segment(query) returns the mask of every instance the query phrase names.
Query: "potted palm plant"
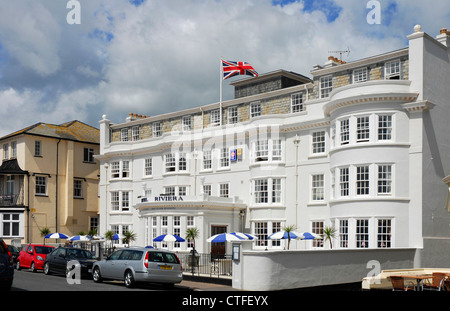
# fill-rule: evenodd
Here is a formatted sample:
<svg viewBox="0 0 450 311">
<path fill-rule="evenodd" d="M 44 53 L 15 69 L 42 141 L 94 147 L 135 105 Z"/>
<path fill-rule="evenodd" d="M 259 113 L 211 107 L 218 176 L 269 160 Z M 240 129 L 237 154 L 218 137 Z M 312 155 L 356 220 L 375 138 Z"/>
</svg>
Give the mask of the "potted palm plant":
<svg viewBox="0 0 450 311">
<path fill-rule="evenodd" d="M 193 249 L 191 250 L 191 254 L 189 262 L 190 262 L 192 269 L 192 273 L 194 273 L 194 267 L 198 265 L 198 259 L 196 254 L 195 245 L 195 239 L 198 238 L 199 234 L 199 230 L 195 227 L 191 227 L 193 228 L 188 228 L 186 231 L 186 239 L 188 240 L 192 240 L 193 242 Z"/>
<path fill-rule="evenodd" d="M 283 229 L 287 234 L 288 238 L 288 242 L 287 249 L 289 250 L 291 238 L 291 233 L 292 233 L 296 230 L 296 226 L 294 225 L 290 225 L 283 227 Z"/>
<path fill-rule="evenodd" d="M 136 237 L 136 234 L 134 232 L 126 231 L 123 235 L 125 236 L 122 239 L 122 241 L 123 243 L 128 245 L 128 248 L 131 241 L 135 241 Z"/>
<path fill-rule="evenodd" d="M 336 229 L 332 226 L 325 226 L 323 230 L 324 241 L 329 240 L 330 244 L 330 248 L 332 249 L 332 239 L 334 239 L 336 234 Z"/>
<path fill-rule="evenodd" d="M 40 230 L 40 234 L 43 238 L 44 236 L 44 246 L 45 244 L 45 236 L 49 234 L 50 234 L 50 229 L 46 227 L 45 227 L 41 229 Z"/>
</svg>

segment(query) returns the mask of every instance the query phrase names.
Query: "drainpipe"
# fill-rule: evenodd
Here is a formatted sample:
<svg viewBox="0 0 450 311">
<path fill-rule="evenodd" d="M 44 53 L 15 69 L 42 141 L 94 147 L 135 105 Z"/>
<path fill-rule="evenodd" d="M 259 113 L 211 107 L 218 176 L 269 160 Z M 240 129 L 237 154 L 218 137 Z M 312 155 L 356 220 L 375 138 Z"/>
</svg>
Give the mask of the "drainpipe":
<svg viewBox="0 0 450 311">
<path fill-rule="evenodd" d="M 296 135 L 294 138 L 294 142 L 296 149 L 295 168 L 295 192 L 296 196 L 295 201 L 295 223 L 296 227 L 298 225 L 297 221 L 298 221 L 297 217 L 298 209 L 298 150 L 300 139 L 298 136 L 298 134 L 296 134 Z"/>
<path fill-rule="evenodd" d="M 58 232 L 58 180 L 59 162 L 59 144 L 61 141 L 61 139 L 59 139 L 57 143 L 56 158 L 56 192 L 55 211 L 55 232 Z"/>
<path fill-rule="evenodd" d="M 29 186 L 30 182 L 30 175 L 31 174 L 27 173 L 27 209 L 26 207 L 27 215 L 27 236 L 26 240 L 28 244 L 29 243 L 31 242 L 30 239 L 30 198 L 29 200 L 30 194 L 30 190 Z"/>
</svg>

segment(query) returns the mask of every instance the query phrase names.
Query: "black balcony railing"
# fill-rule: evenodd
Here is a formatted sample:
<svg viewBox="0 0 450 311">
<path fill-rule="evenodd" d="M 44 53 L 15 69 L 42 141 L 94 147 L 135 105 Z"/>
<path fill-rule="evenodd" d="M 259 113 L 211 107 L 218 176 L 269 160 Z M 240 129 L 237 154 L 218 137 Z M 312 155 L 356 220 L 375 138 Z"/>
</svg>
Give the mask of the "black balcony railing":
<svg viewBox="0 0 450 311">
<path fill-rule="evenodd" d="M 0 193 L 0 206 L 4 207 L 23 206 L 24 206 L 24 197 L 23 192 L 19 192 L 21 193 L 7 194 Z"/>
<path fill-rule="evenodd" d="M 216 277 L 218 278 L 232 275 L 232 264 L 231 255 L 223 255 L 219 257 L 211 254 L 203 254 L 195 253 L 193 257 L 191 253 L 177 253 L 178 256 L 182 264 L 184 273 L 188 273 L 197 276 L 203 276 Z"/>
</svg>

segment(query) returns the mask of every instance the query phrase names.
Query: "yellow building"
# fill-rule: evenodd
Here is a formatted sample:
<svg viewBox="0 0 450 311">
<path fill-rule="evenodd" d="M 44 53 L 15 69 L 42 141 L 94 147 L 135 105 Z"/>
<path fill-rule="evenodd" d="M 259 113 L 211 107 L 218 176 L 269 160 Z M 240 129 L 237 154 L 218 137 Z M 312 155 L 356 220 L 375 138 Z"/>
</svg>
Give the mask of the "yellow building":
<svg viewBox="0 0 450 311">
<path fill-rule="evenodd" d="M 99 130 L 95 128 L 78 121 L 72 121 L 58 125 L 39 123 L 0 138 L 1 153 L 0 158 L 2 164 L 0 168 L 0 237 L 11 243 L 41 243 L 45 240 L 41 235 L 41 229 L 47 228 L 52 232 L 59 232 L 68 235 L 74 235 L 81 231 L 87 232 L 91 229 L 97 228 L 99 220 L 98 205 L 98 190 L 99 166 L 94 159 L 94 155 L 99 153 Z"/>
</svg>

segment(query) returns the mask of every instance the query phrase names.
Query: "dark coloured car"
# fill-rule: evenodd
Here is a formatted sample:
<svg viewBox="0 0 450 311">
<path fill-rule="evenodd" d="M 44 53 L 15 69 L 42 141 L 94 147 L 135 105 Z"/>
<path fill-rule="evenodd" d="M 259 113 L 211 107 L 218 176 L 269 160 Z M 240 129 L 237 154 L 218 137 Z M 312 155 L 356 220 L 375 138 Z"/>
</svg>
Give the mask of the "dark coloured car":
<svg viewBox="0 0 450 311">
<path fill-rule="evenodd" d="M 1 239 L 0 240 L 0 287 L 3 289 L 7 289 L 8 291 L 11 287 L 13 282 L 14 274 L 14 268 L 12 255 L 7 246 L 5 242 Z"/>
<path fill-rule="evenodd" d="M 47 256 L 44 263 L 44 272 L 46 275 L 54 273 L 57 274 L 62 274 L 67 276 L 76 266 L 76 264 L 79 264 L 80 271 L 81 277 L 91 277 L 93 263 L 97 261 L 94 255 L 89 251 L 84 249 L 68 247 L 61 247 L 56 249 Z"/>
<path fill-rule="evenodd" d="M 17 262 L 20 250 L 16 247 L 12 245 L 7 245 L 8 248 L 11 253 L 13 259 L 13 263 L 16 264 L 16 262 Z"/>
</svg>

